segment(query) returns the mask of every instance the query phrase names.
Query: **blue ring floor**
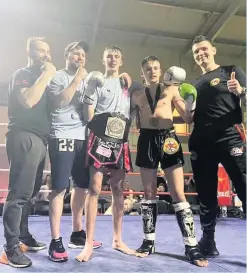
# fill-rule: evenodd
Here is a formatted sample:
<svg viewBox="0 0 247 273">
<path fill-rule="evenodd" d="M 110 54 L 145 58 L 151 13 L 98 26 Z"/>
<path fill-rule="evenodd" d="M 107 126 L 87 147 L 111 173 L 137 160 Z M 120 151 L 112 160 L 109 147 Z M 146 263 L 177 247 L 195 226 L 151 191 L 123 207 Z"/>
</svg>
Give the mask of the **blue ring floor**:
<svg viewBox="0 0 247 273">
<path fill-rule="evenodd" d="M 27 252 L 27 255 L 33 260 L 33 264 L 30 268 L 16 269 L 9 266 L 0 264 L 0 272 L 8 273 L 9 272 L 94 272 L 246 272 L 246 221 L 240 219 L 230 218 L 222 218 L 218 220 L 216 231 L 216 242 L 221 255 L 217 258 L 209 259 L 209 266 L 205 268 L 200 268 L 190 263 L 184 256 L 184 248 L 181 235 L 174 215 L 160 215 L 158 219 L 156 231 L 156 253 L 145 258 L 139 258 L 125 255 L 111 248 L 112 238 L 112 221 L 111 216 L 97 216 L 95 239 L 103 242 L 103 246 L 95 250 L 92 259 L 86 263 L 79 263 L 74 259 L 81 251 L 80 249 L 72 250 L 67 247 L 71 231 L 71 216 L 63 216 L 61 223 L 61 235 L 63 238 L 64 245 L 67 249 L 69 256 L 69 260 L 64 263 L 59 263 L 51 262 L 47 257 L 47 249 L 35 253 Z M 143 239 L 141 220 L 141 216 L 124 216 L 123 227 L 123 239 L 126 244 L 135 249 L 139 247 Z M 31 233 L 39 240 L 45 242 L 49 247 L 50 238 L 49 218 L 44 216 L 31 216 L 29 219 L 29 225 Z M 195 222 L 198 240 L 200 239 L 201 233 L 199 221 L 199 217 L 195 215 Z M 2 246 L 5 242 L 3 232 L 2 218 L 0 218 L 0 243 Z"/>
</svg>

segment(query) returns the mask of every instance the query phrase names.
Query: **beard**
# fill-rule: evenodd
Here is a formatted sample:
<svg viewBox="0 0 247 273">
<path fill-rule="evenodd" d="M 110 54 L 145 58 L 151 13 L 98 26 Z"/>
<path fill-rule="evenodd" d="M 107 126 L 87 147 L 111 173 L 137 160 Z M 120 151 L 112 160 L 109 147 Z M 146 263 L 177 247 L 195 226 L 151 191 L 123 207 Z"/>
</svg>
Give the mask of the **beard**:
<svg viewBox="0 0 247 273">
<path fill-rule="evenodd" d="M 44 65 L 44 63 L 49 62 L 51 62 L 51 58 L 47 57 L 49 56 L 45 56 L 43 57 L 38 58 L 34 59 L 33 60 L 33 65 L 37 67 L 40 67 Z"/>
<path fill-rule="evenodd" d="M 41 58 L 41 62 L 45 63 L 46 62 L 51 62 L 51 58 L 47 57 L 49 56 L 45 56 Z"/>
<path fill-rule="evenodd" d="M 77 62 L 72 62 L 70 63 L 69 64 L 69 69 L 72 71 L 77 71 L 78 69 L 81 65 L 81 63 Z"/>
</svg>

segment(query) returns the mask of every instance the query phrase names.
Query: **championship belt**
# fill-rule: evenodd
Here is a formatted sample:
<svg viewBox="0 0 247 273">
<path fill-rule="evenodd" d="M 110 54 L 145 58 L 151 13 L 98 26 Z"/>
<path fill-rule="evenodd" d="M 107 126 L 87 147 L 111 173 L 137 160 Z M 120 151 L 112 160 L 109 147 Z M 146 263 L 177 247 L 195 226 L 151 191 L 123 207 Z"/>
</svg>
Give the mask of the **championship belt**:
<svg viewBox="0 0 247 273">
<path fill-rule="evenodd" d="M 175 154 L 179 149 L 180 145 L 176 139 L 175 137 L 171 136 L 169 136 L 169 137 L 165 139 L 163 146 L 163 152 L 169 155 Z"/>
<path fill-rule="evenodd" d="M 126 121 L 123 120 L 118 117 L 108 117 L 105 131 L 105 135 L 112 138 L 119 139 L 123 139 L 125 131 L 126 125 Z"/>
<path fill-rule="evenodd" d="M 88 147 L 87 153 L 90 158 L 89 165 L 93 160 L 93 165 L 97 168 L 104 166 L 115 164 L 117 164 L 120 157 L 123 151 L 123 144 L 109 141 L 105 141 L 101 138 L 97 137 L 92 131 L 89 136 Z"/>
</svg>

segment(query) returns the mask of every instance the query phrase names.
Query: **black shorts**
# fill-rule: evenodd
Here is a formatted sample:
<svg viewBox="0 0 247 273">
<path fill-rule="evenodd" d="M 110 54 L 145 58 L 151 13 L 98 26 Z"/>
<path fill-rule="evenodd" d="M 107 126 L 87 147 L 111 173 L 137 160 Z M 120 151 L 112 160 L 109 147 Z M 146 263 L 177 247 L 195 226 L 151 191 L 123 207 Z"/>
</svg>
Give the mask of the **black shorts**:
<svg viewBox="0 0 247 273">
<path fill-rule="evenodd" d="M 124 169 L 128 172 L 133 170 L 132 165 L 130 151 L 129 147 L 128 142 L 123 143 L 119 143 L 111 141 L 104 141 L 101 137 L 97 137 L 91 130 L 88 141 L 87 158 L 87 163 L 89 166 L 93 166 L 98 169 L 102 167 L 106 168 L 115 169 Z"/>
<path fill-rule="evenodd" d="M 88 188 L 89 184 L 89 170 L 85 167 L 86 145 L 86 141 L 82 140 L 67 139 L 63 139 L 49 139 L 49 154 L 51 165 L 51 169 L 52 189 L 59 189 L 57 190 L 66 189 L 69 185 L 69 179 L 72 175 L 73 181 L 73 187 Z"/>
<path fill-rule="evenodd" d="M 184 165 L 184 161 L 182 149 L 181 145 L 176 135 L 174 128 L 161 130 L 145 129 L 141 129 L 139 138 L 138 140 L 137 149 L 136 166 L 140 167 L 152 169 L 157 169 L 160 162 L 162 170 L 178 164 L 182 166 Z"/>
</svg>

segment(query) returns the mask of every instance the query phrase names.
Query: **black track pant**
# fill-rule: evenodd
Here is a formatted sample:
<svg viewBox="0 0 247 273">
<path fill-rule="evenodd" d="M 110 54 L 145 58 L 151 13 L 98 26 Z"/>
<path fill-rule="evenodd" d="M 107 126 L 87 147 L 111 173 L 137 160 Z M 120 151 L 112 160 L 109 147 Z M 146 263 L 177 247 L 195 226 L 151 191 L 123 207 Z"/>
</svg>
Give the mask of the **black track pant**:
<svg viewBox="0 0 247 273">
<path fill-rule="evenodd" d="M 210 133 L 199 131 L 198 129 L 194 129 L 189 140 L 189 149 L 191 153 L 191 162 L 200 204 L 200 217 L 203 233 L 208 234 L 213 236 L 215 230 L 217 209 L 218 165 L 220 163 L 222 164 L 229 176 L 240 200 L 242 200 L 244 212 L 246 212 L 246 152 L 244 140 L 241 136 L 237 127 L 233 126 L 226 129 L 215 131 Z"/>
</svg>

